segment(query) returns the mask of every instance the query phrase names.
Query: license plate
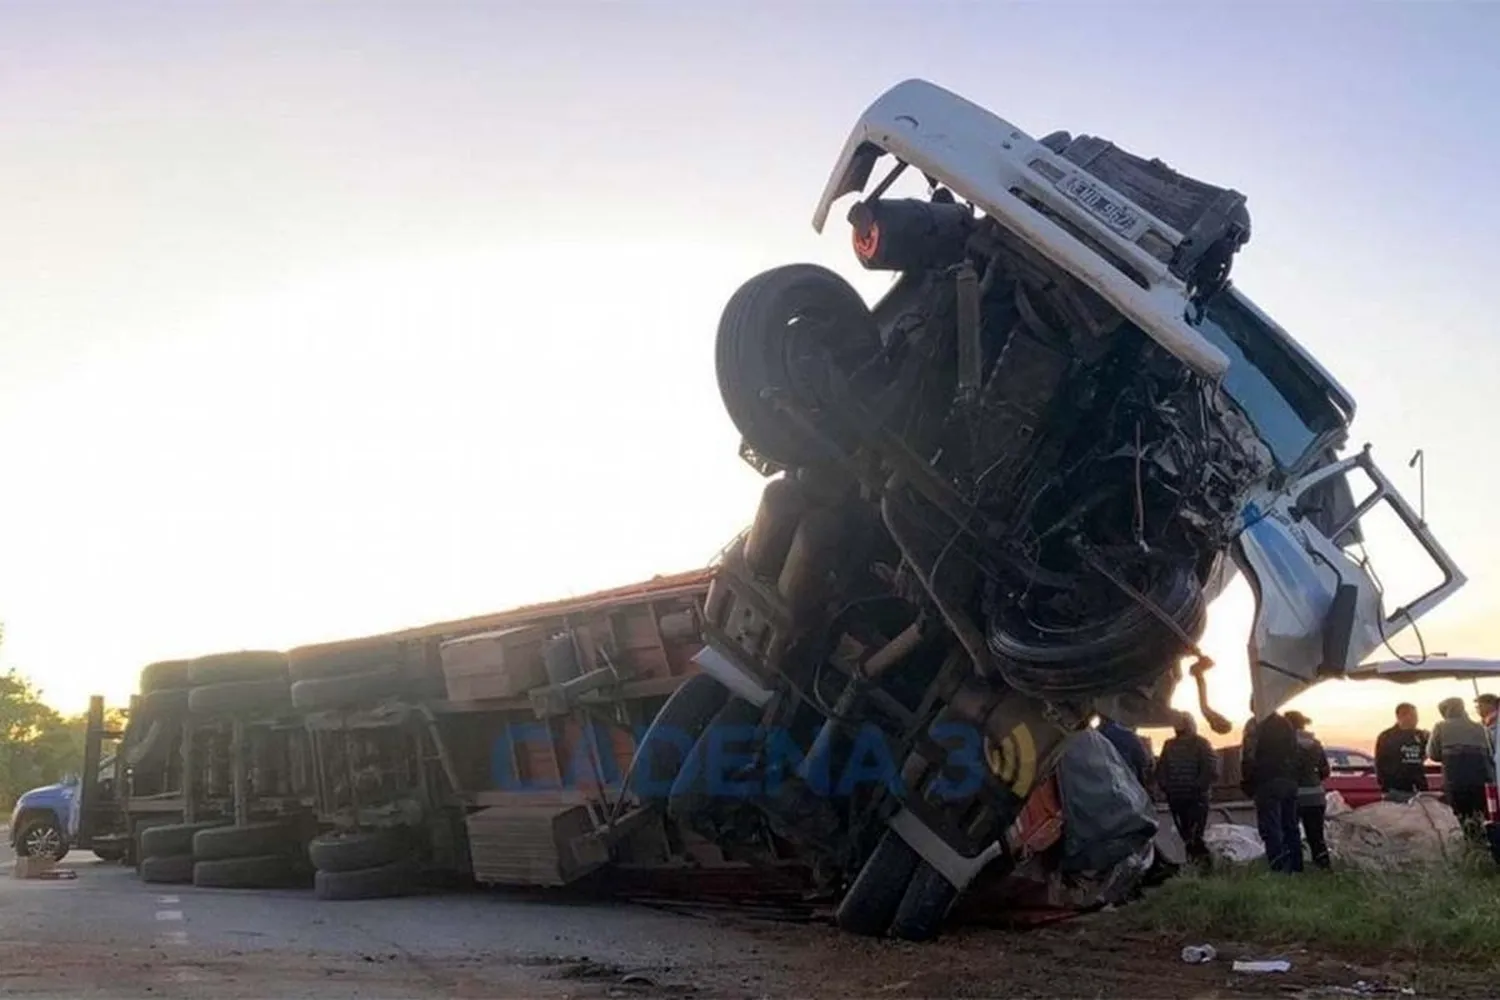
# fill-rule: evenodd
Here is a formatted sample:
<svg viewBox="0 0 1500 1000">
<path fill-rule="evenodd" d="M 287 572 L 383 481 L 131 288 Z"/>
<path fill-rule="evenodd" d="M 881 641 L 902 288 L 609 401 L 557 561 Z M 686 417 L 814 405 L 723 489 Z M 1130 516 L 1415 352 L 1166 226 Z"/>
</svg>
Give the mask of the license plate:
<svg viewBox="0 0 1500 1000">
<path fill-rule="evenodd" d="M 1058 182 L 1056 186 L 1068 197 L 1088 210 L 1114 231 L 1124 236 L 1134 237 L 1143 224 L 1142 214 L 1114 195 L 1103 190 L 1085 176 L 1078 174 L 1072 174 Z"/>
</svg>

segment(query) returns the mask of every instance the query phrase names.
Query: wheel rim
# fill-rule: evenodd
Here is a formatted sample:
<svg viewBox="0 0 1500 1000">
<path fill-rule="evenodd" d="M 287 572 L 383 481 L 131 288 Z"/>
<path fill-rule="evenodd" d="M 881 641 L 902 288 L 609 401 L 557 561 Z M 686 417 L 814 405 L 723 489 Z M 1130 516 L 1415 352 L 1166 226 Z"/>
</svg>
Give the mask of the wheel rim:
<svg viewBox="0 0 1500 1000">
<path fill-rule="evenodd" d="M 60 856 L 62 847 L 62 840 L 60 832 L 55 827 L 48 826 L 35 829 L 29 832 L 25 840 L 25 844 L 28 856 L 49 859 L 55 859 Z"/>
</svg>

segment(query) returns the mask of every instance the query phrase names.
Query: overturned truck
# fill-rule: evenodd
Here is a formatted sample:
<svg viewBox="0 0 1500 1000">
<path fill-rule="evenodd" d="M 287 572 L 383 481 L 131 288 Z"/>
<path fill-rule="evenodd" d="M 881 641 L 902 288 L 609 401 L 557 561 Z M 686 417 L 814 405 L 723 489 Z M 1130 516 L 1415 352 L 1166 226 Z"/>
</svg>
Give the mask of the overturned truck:
<svg viewBox="0 0 1500 1000">
<path fill-rule="evenodd" d="M 770 480 L 752 525 L 722 560 L 707 598 L 703 669 L 718 685 L 662 713 L 661 730 L 702 732 L 709 753 L 726 726 L 740 733 L 735 765 L 681 773 L 665 803 L 675 817 L 725 844 L 770 835 L 793 843 L 844 891 L 838 923 L 858 933 L 928 938 L 979 872 L 1016 864 L 1014 839 L 1004 837 L 1078 732 L 1101 714 L 1139 727 L 1170 724 L 1169 696 L 1186 672 L 1197 681 L 1201 711 L 1220 732 L 1230 727 L 1207 703 L 1200 638 L 1208 604 L 1241 572 L 1257 598 L 1249 655 L 1256 713 L 1264 714 L 1318 679 L 1340 676 L 1463 586 L 1462 574 L 1365 450 L 1343 457 L 1355 405 L 1347 392 L 1289 335 L 1230 284 L 1231 265 L 1252 234 L 1245 198 L 1089 136 L 1054 133 L 1040 140 L 940 87 L 915 79 L 891 88 L 864 113 L 844 148 L 813 217 L 821 231 L 836 200 L 860 194 L 848 213 L 857 261 L 896 278 L 873 308 L 837 273 L 805 263 L 779 267 L 748 280 L 726 305 L 716 339 L 722 401 L 743 437 L 741 456 Z M 1386 504 L 1440 570 L 1441 583 L 1418 599 L 1389 609 L 1362 553 L 1362 519 Z M 927 180 L 927 198 L 893 198 L 892 183 L 908 170 Z"/>
</svg>

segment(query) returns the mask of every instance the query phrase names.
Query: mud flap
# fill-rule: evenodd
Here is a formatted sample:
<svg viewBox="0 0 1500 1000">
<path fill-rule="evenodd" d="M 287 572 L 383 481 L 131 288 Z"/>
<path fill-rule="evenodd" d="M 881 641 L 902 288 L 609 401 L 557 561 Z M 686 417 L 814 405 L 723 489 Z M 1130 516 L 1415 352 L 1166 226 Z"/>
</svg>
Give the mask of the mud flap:
<svg viewBox="0 0 1500 1000">
<path fill-rule="evenodd" d="M 1465 576 L 1415 512 L 1374 463 L 1368 449 L 1310 472 L 1282 493 L 1245 507 L 1242 529 L 1234 544 L 1234 558 L 1255 591 L 1256 611 L 1249 647 L 1256 715 L 1266 714 L 1310 685 L 1326 677 L 1341 677 L 1464 586 Z M 1405 606 L 1386 610 L 1378 580 L 1345 548 L 1360 540 L 1359 521 L 1382 504 L 1387 504 L 1441 572 L 1442 582 Z M 1356 505 L 1344 477 L 1358 468 L 1374 485 L 1373 491 Z M 1332 517 L 1307 505 L 1308 497 L 1332 495 L 1351 498 Z"/>
</svg>

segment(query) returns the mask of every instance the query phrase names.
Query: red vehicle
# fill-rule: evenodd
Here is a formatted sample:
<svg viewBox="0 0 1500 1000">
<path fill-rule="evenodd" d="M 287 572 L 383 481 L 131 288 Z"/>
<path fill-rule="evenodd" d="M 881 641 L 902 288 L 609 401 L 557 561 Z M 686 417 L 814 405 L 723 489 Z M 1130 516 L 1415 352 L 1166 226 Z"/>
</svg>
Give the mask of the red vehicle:
<svg viewBox="0 0 1500 1000">
<path fill-rule="evenodd" d="M 1332 772 L 1324 784 L 1327 791 L 1338 791 L 1350 808 L 1357 808 L 1381 800 L 1383 795 L 1377 780 L 1374 757 L 1364 751 L 1341 747 L 1327 747 L 1326 752 Z M 1442 772 L 1440 765 L 1428 764 L 1426 768 L 1429 792 L 1441 793 L 1443 788 Z"/>
</svg>

